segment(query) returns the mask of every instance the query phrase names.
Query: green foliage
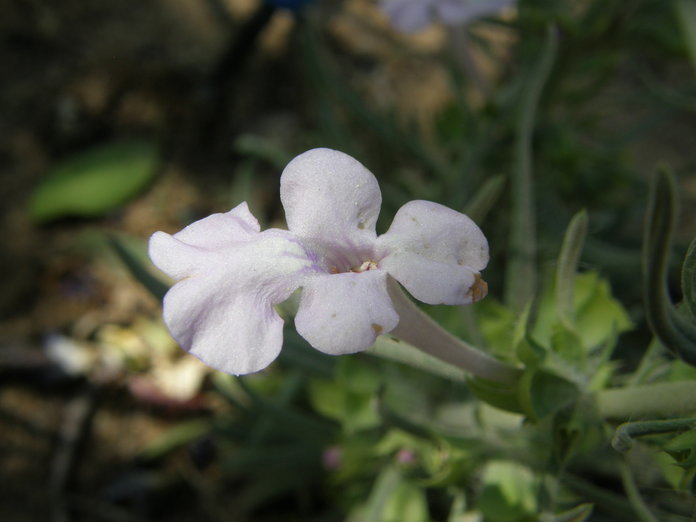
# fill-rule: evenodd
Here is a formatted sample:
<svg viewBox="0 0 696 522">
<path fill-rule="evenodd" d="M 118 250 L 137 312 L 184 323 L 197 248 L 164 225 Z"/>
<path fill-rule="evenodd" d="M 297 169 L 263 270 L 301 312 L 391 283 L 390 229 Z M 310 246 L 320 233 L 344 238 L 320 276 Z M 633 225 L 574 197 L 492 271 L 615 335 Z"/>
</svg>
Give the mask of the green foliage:
<svg viewBox="0 0 696 522">
<path fill-rule="evenodd" d="M 399 108 L 372 105 L 344 75 L 345 56 L 332 55 L 311 23 L 299 24 L 298 55 L 303 62 L 315 126 L 303 141 L 350 151 L 379 173 L 388 213 L 411 198 L 430 198 L 469 211 L 483 226 L 492 248 L 491 264 L 482 275 L 490 282 L 490 296 L 466 310 L 454 307 L 424 307 L 446 330 L 520 371 L 515 383 L 502 383 L 471 375 L 398 339 L 382 335 L 367 356 L 327 357 L 311 349 L 289 326 L 279 363 L 268 371 L 244 378 L 214 377 L 215 390 L 231 407 L 208 428 L 223 448 L 221 474 L 241 487 L 247 512 L 287 494 L 300 498 L 302 489 L 321 492 L 351 522 L 458 522 L 462 520 L 565 522 L 596 520 L 634 520 L 636 511 L 645 514 L 641 493 L 662 520 L 677 520 L 669 511 L 691 514 L 691 509 L 676 508 L 661 476 L 676 490 L 694 491 L 696 444 L 692 426 L 681 416 L 693 414 L 695 368 L 672 358 L 657 341 L 652 343 L 635 299 L 640 216 L 645 188 L 638 170 L 660 152 L 642 139 L 683 107 L 694 107 L 692 73 L 668 98 L 660 89 L 693 49 L 688 2 L 575 2 L 536 0 L 519 3 L 519 18 L 492 22 L 513 35 L 509 60 L 500 65 L 500 76 L 477 98 L 471 95 L 471 71 L 449 70 L 454 96 L 425 132 L 400 118 Z M 696 314 L 696 241 L 689 246 L 680 274 L 684 304 L 675 307 L 665 290 L 677 271 L 667 264 L 675 222 L 677 193 L 674 178 L 663 171 L 654 186 L 643 242 L 648 319 L 661 343 L 681 357 L 694 347 L 685 332 Z M 246 133 L 236 138 L 233 147 L 248 161 L 283 167 L 291 146 Z M 206 431 L 205 422 L 185 426 L 149 451 L 158 457 Z M 165 286 L 150 279 L 141 262 L 116 242 L 114 247 L 135 276 L 160 297 Z M 246 189 L 254 182 L 249 167 L 234 180 Z M 677 30 L 672 7 L 676 6 L 686 39 Z M 378 77 L 384 64 L 369 62 Z M 629 469 L 632 456 L 637 463 L 638 475 Z M 657 87 L 648 85 L 651 75 L 660 78 Z M 476 28 L 466 34 L 476 41 Z M 622 482 L 628 491 L 616 492 Z"/>
<path fill-rule="evenodd" d="M 149 142 L 135 141 L 111 143 L 87 150 L 56 165 L 42 180 L 33 193 L 29 206 L 30 215 L 35 221 L 44 222 L 67 216 L 96 217 L 116 208 L 140 192 L 149 184 L 156 172 L 156 163 L 158 159 L 158 148 Z"/>
<path fill-rule="evenodd" d="M 529 519 L 537 510 L 535 479 L 533 472 L 528 468 L 515 462 L 492 460 L 486 466 L 483 472 L 481 491 L 478 500 L 478 506 L 485 517 L 492 522 L 512 522 Z"/>
</svg>

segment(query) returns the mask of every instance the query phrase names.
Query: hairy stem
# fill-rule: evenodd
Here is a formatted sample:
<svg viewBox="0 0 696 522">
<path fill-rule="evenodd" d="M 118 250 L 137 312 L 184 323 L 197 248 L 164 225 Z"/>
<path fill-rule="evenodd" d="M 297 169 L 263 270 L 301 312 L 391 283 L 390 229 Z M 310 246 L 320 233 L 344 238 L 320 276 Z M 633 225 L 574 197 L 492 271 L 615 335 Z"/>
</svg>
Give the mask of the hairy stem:
<svg viewBox="0 0 696 522">
<path fill-rule="evenodd" d="M 396 310 L 400 318 L 399 324 L 390 334 L 438 359 L 442 360 L 478 377 L 505 384 L 514 384 L 521 374 L 521 370 L 491 357 L 452 335 L 444 329 L 414 304 L 405 294 L 396 281 L 390 278 L 388 288 Z"/>
<path fill-rule="evenodd" d="M 599 413 L 605 418 L 627 419 L 654 416 L 665 417 L 675 415 L 682 415 L 696 412 L 696 381 L 678 381 L 676 382 L 666 382 L 623 388 L 602 390 L 596 396 Z"/>
</svg>

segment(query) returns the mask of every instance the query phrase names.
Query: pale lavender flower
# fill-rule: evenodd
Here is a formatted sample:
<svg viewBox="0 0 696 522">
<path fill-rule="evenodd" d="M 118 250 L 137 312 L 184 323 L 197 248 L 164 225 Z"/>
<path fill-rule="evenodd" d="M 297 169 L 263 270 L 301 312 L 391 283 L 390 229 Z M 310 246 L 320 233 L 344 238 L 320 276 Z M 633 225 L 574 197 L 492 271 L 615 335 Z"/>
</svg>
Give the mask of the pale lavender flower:
<svg viewBox="0 0 696 522">
<path fill-rule="evenodd" d="M 186 349 L 209 365 L 230 374 L 244 374 L 261 370 L 276 358 L 281 348 L 283 322 L 273 307 L 288 298 L 298 288 L 302 288 L 295 323 L 298 332 L 315 348 L 329 354 L 353 353 L 370 348 L 378 335 L 395 329 L 399 319 L 387 290 L 387 276 L 395 278 L 416 298 L 428 304 L 468 304 L 484 297 L 487 288 L 478 274 L 488 263 L 488 244 L 480 229 L 465 215 L 433 202 L 413 201 L 401 207 L 387 233 L 377 236 L 375 227 L 382 199 L 376 178 L 356 159 L 331 149 L 313 149 L 292 160 L 282 173 L 280 192 L 289 230 L 271 229 L 261 232 L 259 224 L 244 202 L 225 214 L 214 214 L 192 224 L 173 235 L 157 232 L 151 237 L 149 253 L 154 264 L 177 281 L 164 298 L 164 320 L 173 337 Z"/>
<path fill-rule="evenodd" d="M 439 21 L 446 25 L 463 25 L 475 19 L 493 14 L 516 3 L 516 0 L 382 0 L 379 5 L 382 10 L 387 16 L 394 27 L 404 32 L 415 32 L 425 28 L 434 21 Z"/>
</svg>

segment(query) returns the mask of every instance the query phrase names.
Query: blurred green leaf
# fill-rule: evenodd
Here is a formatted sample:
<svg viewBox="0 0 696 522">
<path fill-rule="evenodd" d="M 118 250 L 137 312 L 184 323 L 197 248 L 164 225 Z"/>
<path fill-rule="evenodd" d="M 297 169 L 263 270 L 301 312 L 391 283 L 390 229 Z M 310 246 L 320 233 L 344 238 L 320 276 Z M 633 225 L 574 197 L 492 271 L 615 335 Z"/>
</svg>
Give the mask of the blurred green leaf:
<svg viewBox="0 0 696 522">
<path fill-rule="evenodd" d="M 523 410 L 520 405 L 517 390 L 506 385 L 481 378 L 476 377 L 468 380 L 467 383 L 470 390 L 476 397 L 491 405 L 506 411 L 520 414 Z"/>
<path fill-rule="evenodd" d="M 378 477 L 366 505 L 347 519 L 352 522 L 429 522 L 429 517 L 424 490 L 406 481 L 399 469 L 394 466 L 389 466 L 384 469 Z"/>
<path fill-rule="evenodd" d="M 524 413 L 533 421 L 537 421 L 557 412 L 573 403 L 579 396 L 579 391 L 573 383 L 552 373 L 541 370 L 527 370 L 519 381 L 519 393 L 518 397 Z"/>
<path fill-rule="evenodd" d="M 696 320 L 696 240 L 693 240 L 688 249 L 682 266 L 681 277 L 681 284 L 684 301 L 692 317 Z"/>
<path fill-rule="evenodd" d="M 643 243 L 643 290 L 648 322 L 653 332 L 668 349 L 688 363 L 696 366 L 696 323 L 678 312 L 671 301 L 667 288 L 668 262 L 672 237 L 676 224 L 678 200 L 676 180 L 670 171 L 664 168 L 659 171 L 652 188 L 646 218 Z"/>
<path fill-rule="evenodd" d="M 608 282 L 603 279 L 595 272 L 585 272 L 575 277 L 574 304 L 575 330 L 586 350 L 592 350 L 602 345 L 617 332 L 621 332 L 630 328 L 631 323 L 627 313 L 619 302 L 612 296 Z M 538 304 L 536 318 L 532 331 L 532 335 L 537 342 L 545 346 L 552 346 L 552 337 L 558 328 L 558 323 L 556 311 L 555 288 L 551 283 L 545 289 Z"/>
<path fill-rule="evenodd" d="M 111 234 L 108 238 L 108 242 L 118 256 L 128 269 L 135 279 L 157 299 L 161 301 L 170 287 L 160 279 L 154 276 L 144 264 L 142 260 L 142 255 L 134 251 L 132 246 L 127 244 L 120 238 Z"/>
<path fill-rule="evenodd" d="M 696 467 L 696 429 L 692 429 L 675 437 L 666 444 L 662 449 L 675 459 L 678 465 L 686 469 Z"/>
<path fill-rule="evenodd" d="M 594 505 L 590 503 L 583 503 L 568 510 L 548 516 L 542 515 L 539 520 L 542 522 L 584 522 L 588 520 L 594 509 Z"/>
<path fill-rule="evenodd" d="M 187 444 L 211 431 L 213 424 L 211 419 L 197 419 L 189 421 L 182 422 L 169 429 L 160 437 L 150 444 L 142 451 L 141 456 L 146 459 L 156 459 L 183 445 Z"/>
<path fill-rule="evenodd" d="M 235 151 L 243 155 L 264 160 L 270 164 L 275 168 L 281 170 L 289 163 L 293 156 L 278 143 L 258 135 L 250 134 L 242 134 L 235 139 L 233 146 Z"/>
<path fill-rule="evenodd" d="M 341 423 L 346 431 L 350 433 L 377 426 L 381 422 L 376 403 L 376 395 L 382 381 L 380 374 L 373 368 L 361 361 L 356 357 L 342 357 L 338 362 L 336 368 L 336 374 L 334 379 L 314 379 L 309 382 L 309 389 L 310 399 L 314 408 L 320 413 Z"/>
<path fill-rule="evenodd" d="M 493 522 L 511 522 L 526 519 L 535 513 L 537 508 L 535 478 L 530 469 L 518 463 L 510 461 L 491 461 L 487 465 L 483 473 L 481 492 L 477 500 L 477 506 L 483 514 L 486 520 Z"/>
<path fill-rule="evenodd" d="M 684 40 L 692 65 L 696 72 L 696 3 L 692 0 L 675 0 L 674 5 L 679 22 L 684 36 Z"/>
<path fill-rule="evenodd" d="M 588 220 L 587 213 L 583 211 L 573 217 L 566 231 L 558 260 L 556 272 L 556 306 L 558 317 L 567 327 L 572 328 L 575 310 L 574 303 L 575 278 L 579 259 L 587 229 Z"/>
<path fill-rule="evenodd" d="M 153 143 L 140 141 L 110 143 L 83 152 L 56 165 L 42 180 L 32 195 L 29 207 L 30 216 L 36 221 L 43 222 L 67 216 L 91 217 L 100 215 L 121 205 L 144 189 L 153 178 L 158 157 L 158 149 Z"/>
<path fill-rule="evenodd" d="M 506 178 L 502 175 L 498 175 L 492 177 L 485 182 L 468 202 L 465 209 L 465 213 L 473 220 L 477 223 L 482 223 L 488 215 L 491 210 L 495 207 L 505 186 Z"/>
</svg>

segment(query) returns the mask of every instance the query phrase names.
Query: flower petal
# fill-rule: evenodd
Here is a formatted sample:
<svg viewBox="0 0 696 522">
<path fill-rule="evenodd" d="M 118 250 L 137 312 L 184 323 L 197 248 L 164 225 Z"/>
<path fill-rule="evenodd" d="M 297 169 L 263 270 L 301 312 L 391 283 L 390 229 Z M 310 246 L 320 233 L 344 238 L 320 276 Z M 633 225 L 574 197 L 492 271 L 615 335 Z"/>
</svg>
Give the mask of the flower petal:
<svg viewBox="0 0 696 522">
<path fill-rule="evenodd" d="M 376 236 L 375 227 L 381 203 L 381 195 L 377 181 L 370 171 L 349 155 L 331 149 L 321 148 L 308 151 L 296 157 L 287 165 L 282 174 L 280 192 L 281 200 L 284 207 L 289 230 L 300 236 L 319 240 L 334 241 L 339 238 L 344 242 L 350 242 L 360 245 L 372 242 Z"/>
<path fill-rule="evenodd" d="M 408 33 L 419 31 L 429 25 L 432 20 L 431 14 L 433 7 L 433 0 L 384 0 L 379 4 L 381 10 L 386 14 L 389 19 L 391 24 L 399 30 Z"/>
<path fill-rule="evenodd" d="M 486 296 L 487 288 L 478 274 L 467 267 L 430 260 L 420 255 L 409 252 L 397 251 L 381 260 L 379 266 L 405 287 L 416 299 L 428 304 L 437 304 L 458 305 L 474 303 Z"/>
<path fill-rule="evenodd" d="M 177 280 L 190 275 L 198 268 L 204 265 L 203 257 L 204 251 L 217 250 L 230 246 L 238 242 L 248 240 L 259 234 L 260 227 L 258 222 L 250 212 L 245 201 L 225 214 L 220 213 L 214 214 L 193 223 L 174 235 L 158 232 L 154 233 L 149 242 L 149 257 L 158 268 L 171 277 Z"/>
<path fill-rule="evenodd" d="M 213 214 L 189 225 L 173 236 L 179 240 L 197 247 L 209 249 L 215 249 L 223 247 L 233 242 L 250 239 L 260 232 L 260 226 L 257 219 L 250 212 L 245 201 L 226 213 Z"/>
<path fill-rule="evenodd" d="M 438 17 L 444 23 L 448 25 L 463 24 L 478 18 L 493 14 L 501 10 L 514 4 L 517 0 L 440 0 L 434 4 Z"/>
<path fill-rule="evenodd" d="M 227 243 L 214 237 L 183 235 L 194 244 L 183 242 L 179 237 L 160 233 L 154 235 L 151 241 L 152 260 L 171 275 L 186 277 L 171 288 L 164 298 L 164 320 L 170 332 L 180 345 L 211 366 L 229 373 L 242 374 L 260 370 L 271 362 L 277 356 L 282 344 L 282 321 L 272 306 L 285 300 L 309 275 L 313 275 L 316 271 L 305 247 L 287 231 L 271 229 L 261 233 L 246 234 L 244 229 L 236 236 L 247 239 Z M 229 233 L 232 229 L 223 223 L 223 230 Z M 199 230 L 210 232 L 204 224 Z"/>
<path fill-rule="evenodd" d="M 314 347 L 320 351 L 334 355 L 357 352 L 367 349 L 375 342 L 377 335 L 391 331 L 397 324 L 399 320 L 387 291 L 386 284 L 387 272 L 380 270 L 370 270 L 362 273 L 349 273 L 319 276 L 307 281 L 303 287 L 298 312 L 295 318 L 295 324 L 298 332 Z"/>
<path fill-rule="evenodd" d="M 463 304 L 472 302 L 486 294 L 483 286 L 471 287 L 483 282 L 476 276 L 488 263 L 488 242 L 478 226 L 467 216 L 439 204 L 425 201 L 411 201 L 399 209 L 389 230 L 377 239 L 376 248 L 380 267 L 386 270 L 418 299 L 430 304 Z"/>
<path fill-rule="evenodd" d="M 164 320 L 172 336 L 184 348 L 208 365 L 224 372 L 237 375 L 250 373 L 263 369 L 277 357 L 282 346 L 282 335 L 283 321 L 273 308 L 270 302 L 250 293 L 240 293 L 219 287 L 217 278 L 192 278 L 177 283 L 164 297 Z"/>
</svg>

